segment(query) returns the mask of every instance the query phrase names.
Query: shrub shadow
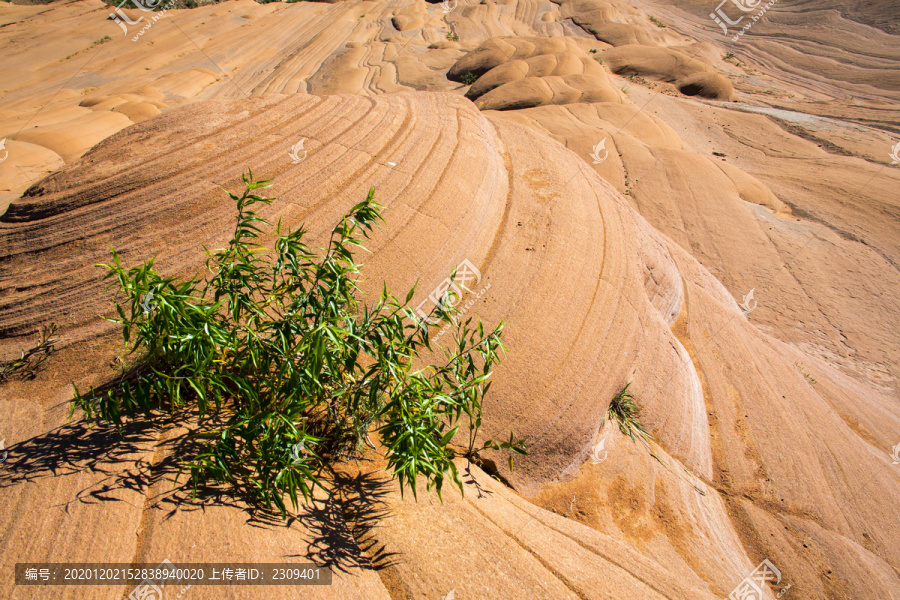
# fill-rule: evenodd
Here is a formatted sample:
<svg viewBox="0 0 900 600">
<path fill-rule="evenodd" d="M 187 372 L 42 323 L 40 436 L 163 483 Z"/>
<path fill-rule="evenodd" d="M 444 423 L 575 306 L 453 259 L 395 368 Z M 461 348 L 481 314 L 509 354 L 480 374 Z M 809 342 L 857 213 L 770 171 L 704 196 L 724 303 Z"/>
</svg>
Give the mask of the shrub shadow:
<svg viewBox="0 0 900 600">
<path fill-rule="evenodd" d="M 71 476 L 90 472 L 100 476 L 61 506 L 67 511 L 71 503 L 123 502 L 122 489 L 148 497 L 148 508 L 166 511 L 165 519 L 171 518 L 179 511 L 203 511 L 208 507 L 231 507 L 247 513 L 247 525 L 264 528 L 291 528 L 296 522 L 304 531 L 308 545 L 307 554 L 291 555 L 345 573 L 355 569 L 380 569 L 391 566 L 394 555 L 378 544 L 371 531 L 390 514 L 385 499 L 390 490 L 389 479 L 377 473 L 361 473 L 332 470 L 318 474 L 320 484 L 306 503 L 301 497 L 297 511 L 283 519 L 281 513 L 255 504 L 251 491 L 238 485 L 220 486 L 200 485 L 195 489 L 187 472 L 182 472 L 177 457 L 197 455 L 204 442 L 191 437 L 183 423 L 166 418 L 129 421 L 120 429 L 89 425 L 84 421 L 70 423 L 7 448 L 6 460 L 0 464 L 0 490 L 46 478 Z M 165 452 L 154 452 L 159 445 Z M 163 456 L 157 463 L 154 454 Z"/>
<path fill-rule="evenodd" d="M 296 518 L 311 536 L 305 556 L 321 567 L 330 567 L 346 572 L 350 568 L 380 570 L 395 565 L 396 553 L 387 551 L 384 545 L 380 545 L 373 530 L 390 515 L 385 498 L 390 492 L 390 479 L 375 473 L 333 471 L 328 478 L 324 498 L 317 498 L 303 507 Z"/>
</svg>

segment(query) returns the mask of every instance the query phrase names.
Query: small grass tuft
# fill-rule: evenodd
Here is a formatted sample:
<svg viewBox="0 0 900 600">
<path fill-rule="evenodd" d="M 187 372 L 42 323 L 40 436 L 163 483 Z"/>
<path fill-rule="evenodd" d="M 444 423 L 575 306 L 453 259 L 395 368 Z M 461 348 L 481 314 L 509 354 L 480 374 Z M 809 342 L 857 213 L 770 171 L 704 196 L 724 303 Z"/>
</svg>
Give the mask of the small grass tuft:
<svg viewBox="0 0 900 600">
<path fill-rule="evenodd" d="M 618 425 L 622 433 L 630 437 L 635 443 L 639 438 L 646 444 L 646 439 L 653 439 L 651 435 L 647 432 L 639 420 L 640 410 L 635 401 L 634 396 L 628 391 L 631 381 L 624 386 L 624 387 L 611 401 L 607 411 L 608 417 L 615 421 Z"/>
<path fill-rule="evenodd" d="M 470 72 L 466 72 L 462 77 L 462 83 L 465 85 L 470 86 L 476 82 L 478 78 L 476 75 Z"/>
<path fill-rule="evenodd" d="M 0 363 L 0 384 L 15 376 L 25 380 L 33 379 L 42 365 L 54 351 L 54 344 L 59 340 L 53 336 L 57 329 L 56 325 L 52 323 L 48 326 L 42 327 L 37 344 L 29 350 L 21 352 L 20 358 L 11 361 Z"/>
<path fill-rule="evenodd" d="M 446 35 L 446 39 L 449 41 L 457 42 L 460 40 L 459 39 L 458 35 L 451 31 L 448 31 Z"/>
<path fill-rule="evenodd" d="M 798 369 L 801 374 L 802 374 L 809 384 L 813 385 L 817 384 L 817 380 L 804 370 L 804 365 L 798 362 L 794 364 Z"/>
<path fill-rule="evenodd" d="M 67 56 L 63 59 L 62 58 L 60 62 L 70 59 L 82 53 L 92 49 L 107 42 L 112 41 L 111 37 L 107 35 L 93 42 L 90 46 L 83 50 L 74 53 Z"/>
</svg>

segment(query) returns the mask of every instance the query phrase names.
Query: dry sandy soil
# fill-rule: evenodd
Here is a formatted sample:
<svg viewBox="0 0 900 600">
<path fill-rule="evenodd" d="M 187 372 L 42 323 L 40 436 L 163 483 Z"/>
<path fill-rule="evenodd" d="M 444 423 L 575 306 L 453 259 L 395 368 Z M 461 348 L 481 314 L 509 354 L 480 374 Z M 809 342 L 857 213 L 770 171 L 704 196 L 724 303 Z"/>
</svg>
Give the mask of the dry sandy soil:
<svg viewBox="0 0 900 600">
<path fill-rule="evenodd" d="M 900 168 L 890 154 L 900 138 L 900 23 L 892 3 L 779 0 L 755 21 L 766 2 L 718 5 L 732 22 L 727 37 L 711 17 L 714 0 L 457 0 L 445 5 L 415 0 L 273 3 L 240 0 L 159 14 L 120 8 L 134 26 L 108 18 L 114 8 L 95 0 L 61 1 L 43 5 L 0 5 L 0 359 L 11 360 L 51 321 L 59 325 L 57 352 L 33 380 L 0 383 L 0 436 L 8 453 L 0 469 L 0 598 L 119 598 L 131 593 L 126 588 L 14 586 L 13 565 L 26 562 L 317 562 L 335 573 L 330 587 L 193 587 L 182 598 L 724 599 L 765 558 L 782 573 L 763 598 L 900 599 L 900 457 L 900 373 Z M 253 512 L 234 498 L 192 495 L 173 484 L 179 427 L 135 424 L 119 435 L 68 417 L 73 382 L 83 389 L 109 379 L 122 346 L 99 268 L 113 245 L 129 265 L 151 258 L 167 274 L 193 273 L 204 264 L 199 249 L 227 241 L 235 216 L 225 191 L 238 191 L 245 168 L 274 182 L 265 217 L 308 228 L 316 242 L 372 185 L 388 212 L 366 259 L 367 291 L 433 288 L 465 258 L 478 267 L 486 291 L 469 310 L 491 324 L 506 321 L 506 355 L 486 404 L 486 435 L 525 435 L 531 451 L 511 471 L 500 465 L 491 475 L 465 462 L 466 495 L 401 497 L 376 451 L 368 462 L 341 464 L 312 502 L 286 523 Z M 655 457 L 605 419 L 609 401 L 630 380 Z"/>
</svg>

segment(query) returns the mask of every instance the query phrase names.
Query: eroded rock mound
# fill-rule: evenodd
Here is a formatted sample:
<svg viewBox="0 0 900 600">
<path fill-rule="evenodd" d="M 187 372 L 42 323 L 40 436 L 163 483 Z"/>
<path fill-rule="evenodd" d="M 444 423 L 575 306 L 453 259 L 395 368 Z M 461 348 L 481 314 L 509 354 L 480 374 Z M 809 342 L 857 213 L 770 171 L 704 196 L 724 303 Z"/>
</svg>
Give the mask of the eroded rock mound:
<svg viewBox="0 0 900 600">
<path fill-rule="evenodd" d="M 570 18 L 577 24 L 593 35 L 596 39 L 614 46 L 633 44 L 639 44 L 652 46 L 678 44 L 684 40 L 668 30 L 661 28 L 649 21 L 646 12 L 624 0 L 559 0 L 560 12 L 564 18 Z"/>
<path fill-rule="evenodd" d="M 734 91 L 731 82 L 725 77 L 717 73 L 709 66 L 698 59 L 673 49 L 640 45 L 626 45 L 601 51 L 603 60 L 614 73 L 625 76 L 635 75 L 649 79 L 673 84 L 681 93 L 691 96 L 697 95 L 707 98 L 726 101 L 734 100 Z"/>
<path fill-rule="evenodd" d="M 580 52 L 567 51 L 553 54 L 543 54 L 521 59 L 510 60 L 495 67 L 480 77 L 467 91 L 466 96 L 473 100 L 490 91 L 508 82 L 529 77 L 563 76 L 572 75 L 589 75 L 606 79 L 606 71 L 595 61 Z"/>
<path fill-rule="evenodd" d="M 465 82 L 467 78 L 478 77 L 465 94 L 484 110 L 506 110 L 582 102 L 623 102 L 623 94 L 610 82 L 606 69 L 571 38 L 492 38 L 458 60 L 448 71 L 448 79 Z M 625 76 L 638 76 L 670 84 L 683 94 L 721 100 L 733 100 L 734 92 L 730 81 L 703 62 L 674 49 L 637 45 L 603 49 L 598 56 L 614 73 Z"/>
<path fill-rule="evenodd" d="M 622 95 L 611 83 L 604 68 L 570 39 L 519 38 L 493 38 L 460 59 L 450 70 L 448 78 L 481 75 L 465 94 L 482 110 L 509 110 L 548 105 L 568 104 L 580 102 L 622 102 Z"/>
<path fill-rule="evenodd" d="M 528 77 L 507 83 L 494 89 L 475 100 L 475 105 L 482 110 L 509 110 L 548 105 L 568 104 L 580 102 L 622 102 L 619 93 L 611 86 L 606 78 L 588 75 L 567 75 L 569 76 Z"/>
<path fill-rule="evenodd" d="M 486 41 L 457 61 L 450 69 L 447 74 L 448 78 L 454 81 L 462 81 L 467 72 L 478 77 L 509 60 L 524 59 L 540 55 L 552 55 L 564 52 L 582 52 L 574 39 L 561 37 L 553 38 L 521 37 L 495 37 Z"/>
</svg>

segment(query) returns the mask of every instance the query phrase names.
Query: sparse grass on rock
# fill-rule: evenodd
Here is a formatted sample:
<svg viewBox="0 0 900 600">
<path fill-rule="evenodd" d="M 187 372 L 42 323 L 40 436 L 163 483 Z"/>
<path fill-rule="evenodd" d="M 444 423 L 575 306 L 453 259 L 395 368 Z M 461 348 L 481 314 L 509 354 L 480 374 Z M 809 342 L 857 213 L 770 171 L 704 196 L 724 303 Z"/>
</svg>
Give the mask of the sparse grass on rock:
<svg viewBox="0 0 900 600">
<path fill-rule="evenodd" d="M 26 380 L 34 378 L 45 361 L 50 357 L 54 350 L 54 344 L 59 340 L 53 336 L 58 328 L 52 323 L 48 326 L 42 327 L 36 345 L 29 349 L 21 352 L 21 356 L 17 359 L 5 362 L 0 362 L 0 383 L 16 377 Z"/>
<path fill-rule="evenodd" d="M 653 439 L 640 422 L 640 409 L 637 405 L 633 396 L 628 390 L 630 382 L 625 385 L 621 391 L 614 396 L 607 410 L 607 415 L 617 423 L 621 432 L 629 437 L 635 442 L 639 439 L 647 446 L 647 439 Z"/>
</svg>

